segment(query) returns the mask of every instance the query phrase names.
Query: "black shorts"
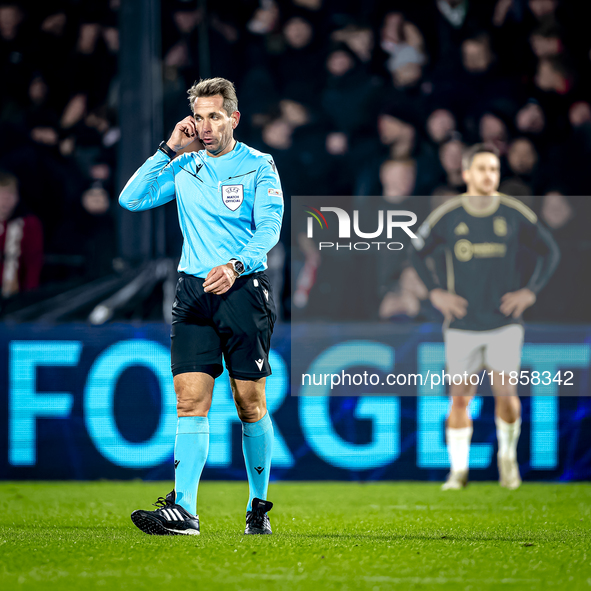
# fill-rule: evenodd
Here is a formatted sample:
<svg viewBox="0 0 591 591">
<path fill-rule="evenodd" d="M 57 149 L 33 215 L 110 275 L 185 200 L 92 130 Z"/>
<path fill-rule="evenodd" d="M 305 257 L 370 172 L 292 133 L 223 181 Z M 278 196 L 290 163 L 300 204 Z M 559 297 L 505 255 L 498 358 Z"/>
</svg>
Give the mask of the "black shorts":
<svg viewBox="0 0 591 591">
<path fill-rule="evenodd" d="M 182 273 L 178 281 L 172 313 L 171 348 L 171 366 L 173 375 L 190 372 L 204 372 L 216 378 L 223 372 L 222 353 L 230 376 L 242 380 L 253 380 L 272 374 L 268 359 L 271 337 L 276 317 L 275 306 L 269 281 L 265 273 L 261 272 L 237 278 L 233 286 L 226 293 L 219 295 L 203 292 L 204 279 Z"/>
</svg>

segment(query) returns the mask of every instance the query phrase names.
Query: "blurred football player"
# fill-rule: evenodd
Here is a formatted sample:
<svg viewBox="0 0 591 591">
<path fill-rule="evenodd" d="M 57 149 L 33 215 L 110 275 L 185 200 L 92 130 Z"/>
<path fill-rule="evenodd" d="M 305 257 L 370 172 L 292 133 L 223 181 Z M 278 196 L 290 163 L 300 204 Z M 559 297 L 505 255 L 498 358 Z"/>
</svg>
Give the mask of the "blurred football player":
<svg viewBox="0 0 591 591">
<path fill-rule="evenodd" d="M 500 484 L 509 489 L 519 488 L 521 481 L 516 455 L 521 423 L 521 405 L 516 386 L 509 383 L 510 372 L 519 372 L 524 331 L 522 313 L 535 303 L 537 294 L 544 286 L 556 268 L 560 257 L 558 248 L 549 231 L 539 223 L 535 214 L 520 201 L 497 192 L 500 180 L 500 162 L 496 149 L 480 143 L 464 151 L 461 174 L 467 186 L 467 192 L 448 201 L 433 211 L 420 228 L 417 238 L 413 240 L 412 262 L 429 291 L 430 302 L 444 315 L 444 334 L 447 374 L 465 376 L 459 384 L 450 383 L 451 407 L 446 425 L 446 438 L 451 468 L 442 490 L 465 488 L 468 479 L 469 449 L 473 428 L 468 406 L 478 387 L 470 384 L 469 376 L 485 369 L 492 374 L 491 387 L 495 400 L 495 417 L 498 442 L 498 461 Z M 537 257 L 536 267 L 526 283 L 518 264 L 518 253 L 524 248 L 530 249 Z M 445 262 L 444 268 L 432 274 L 424 260 L 439 247 L 443 247 L 446 257 L 433 257 Z"/>
</svg>

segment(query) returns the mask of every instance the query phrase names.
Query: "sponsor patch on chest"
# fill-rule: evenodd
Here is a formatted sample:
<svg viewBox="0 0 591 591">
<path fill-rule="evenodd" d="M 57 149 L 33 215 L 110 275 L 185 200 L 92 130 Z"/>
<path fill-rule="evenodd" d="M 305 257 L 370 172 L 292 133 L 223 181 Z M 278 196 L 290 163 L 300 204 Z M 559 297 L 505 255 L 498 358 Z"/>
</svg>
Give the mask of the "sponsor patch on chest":
<svg viewBox="0 0 591 591">
<path fill-rule="evenodd" d="M 505 217 L 495 217 L 493 221 L 493 227 L 494 233 L 498 236 L 507 236 L 507 223 Z"/>
<path fill-rule="evenodd" d="M 240 185 L 228 185 L 222 186 L 222 198 L 224 205 L 232 211 L 238 210 L 244 199 L 244 190 L 243 185 L 239 184 Z"/>
</svg>

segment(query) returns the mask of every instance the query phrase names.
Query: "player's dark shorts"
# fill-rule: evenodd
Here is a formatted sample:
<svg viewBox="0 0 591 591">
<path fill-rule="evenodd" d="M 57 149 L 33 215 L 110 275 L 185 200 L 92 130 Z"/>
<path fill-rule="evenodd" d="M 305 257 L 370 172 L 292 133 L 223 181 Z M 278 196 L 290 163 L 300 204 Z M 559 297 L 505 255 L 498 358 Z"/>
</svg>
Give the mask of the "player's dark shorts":
<svg viewBox="0 0 591 591">
<path fill-rule="evenodd" d="M 226 293 L 219 295 L 203 292 L 204 279 L 182 273 L 178 281 L 172 313 L 171 348 L 171 365 L 173 375 L 190 372 L 204 372 L 216 378 L 223 372 L 222 354 L 230 376 L 242 380 L 253 380 L 272 374 L 268 359 L 271 337 L 276 319 L 275 305 L 269 281 L 264 271 L 237 278 L 233 286 Z"/>
</svg>

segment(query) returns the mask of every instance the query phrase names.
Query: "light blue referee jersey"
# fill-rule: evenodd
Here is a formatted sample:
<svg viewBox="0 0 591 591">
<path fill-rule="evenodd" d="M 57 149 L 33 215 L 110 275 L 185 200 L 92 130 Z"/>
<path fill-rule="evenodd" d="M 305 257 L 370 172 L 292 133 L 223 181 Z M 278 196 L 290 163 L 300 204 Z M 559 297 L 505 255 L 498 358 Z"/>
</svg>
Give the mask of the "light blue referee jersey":
<svg viewBox="0 0 591 591">
<path fill-rule="evenodd" d="M 171 161 L 163 152 L 158 151 L 143 164 L 129 181 L 121 193 L 119 203 L 129 211 L 142 211 L 156 207 L 176 198 L 180 225 L 184 240 L 178 270 L 204 279 L 211 269 L 237 258 L 245 265 L 245 275 L 267 269 L 267 253 L 279 240 L 284 205 L 280 180 L 271 156 L 237 142 L 232 151 L 220 157 L 209 157 L 204 150 L 183 154 Z"/>
</svg>

